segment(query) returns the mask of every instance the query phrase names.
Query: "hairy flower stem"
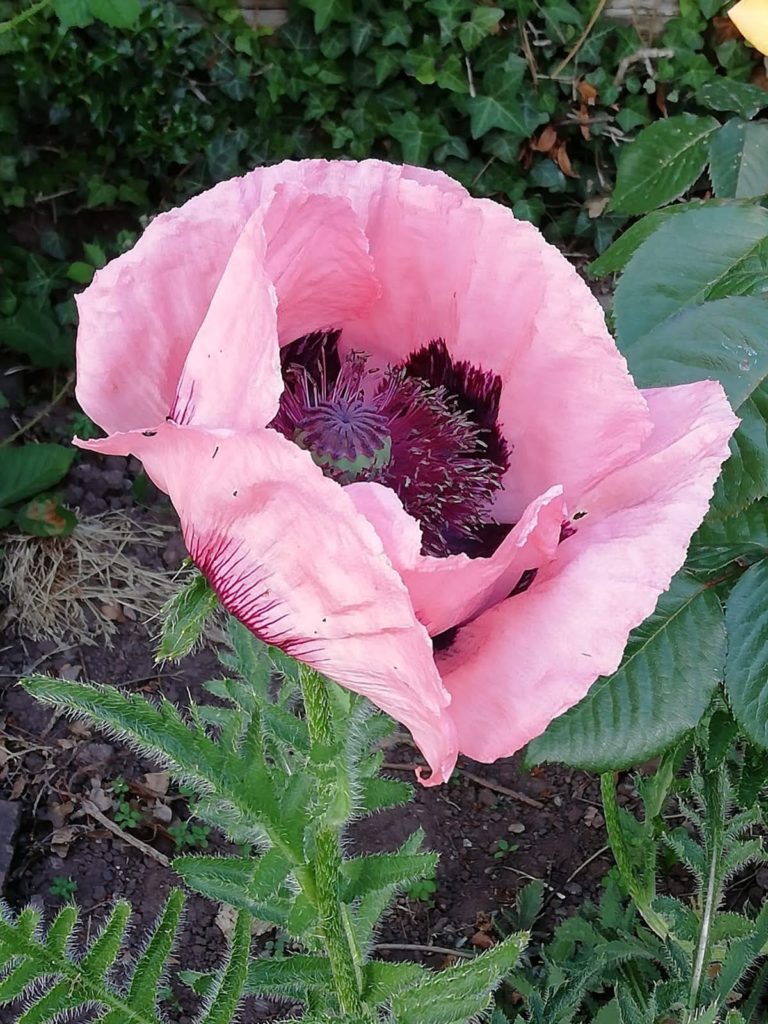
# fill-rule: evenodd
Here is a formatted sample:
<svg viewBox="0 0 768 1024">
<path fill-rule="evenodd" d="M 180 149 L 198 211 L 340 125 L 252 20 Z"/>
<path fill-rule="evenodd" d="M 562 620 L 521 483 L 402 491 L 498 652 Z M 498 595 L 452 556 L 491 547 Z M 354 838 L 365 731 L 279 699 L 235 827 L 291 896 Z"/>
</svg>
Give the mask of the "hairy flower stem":
<svg viewBox="0 0 768 1024">
<path fill-rule="evenodd" d="M 315 833 L 315 853 L 312 865 L 316 903 L 319 911 L 320 923 L 340 1008 L 344 1014 L 361 1015 L 363 1011 L 361 992 L 362 974 L 353 937 L 346 926 L 343 903 L 341 898 L 342 866 L 340 827 L 322 819 Z M 334 740 L 333 716 L 326 682 L 322 676 L 310 669 L 303 669 L 300 677 L 307 723 L 312 743 L 321 748 L 330 748 Z M 330 808 L 335 794 L 329 791 L 323 794 Z"/>
<path fill-rule="evenodd" d="M 647 866 L 651 872 L 646 871 L 646 878 L 639 878 L 628 848 L 621 822 L 621 816 L 616 795 L 615 780 L 612 771 L 601 774 L 601 796 L 608 839 L 623 884 L 646 923 L 662 941 L 669 937 L 669 927 L 662 917 L 653 908 L 651 904 L 655 894 L 653 890 L 653 870 L 655 866 L 655 855 Z"/>
<path fill-rule="evenodd" d="M 706 831 L 704 835 L 709 861 L 702 915 L 692 974 L 687 1014 L 683 1024 L 692 1024 L 696 1019 L 703 977 L 709 959 L 711 930 L 714 914 L 722 898 L 721 860 L 723 849 L 724 820 L 726 812 L 722 768 L 704 771 L 704 796 Z"/>
</svg>

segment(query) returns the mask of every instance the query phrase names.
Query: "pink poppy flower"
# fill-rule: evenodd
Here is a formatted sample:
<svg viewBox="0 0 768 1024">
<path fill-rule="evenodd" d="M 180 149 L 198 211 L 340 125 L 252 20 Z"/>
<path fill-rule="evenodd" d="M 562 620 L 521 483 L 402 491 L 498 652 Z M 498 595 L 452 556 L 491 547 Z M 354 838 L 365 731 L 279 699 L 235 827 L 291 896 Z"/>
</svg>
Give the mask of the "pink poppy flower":
<svg viewBox="0 0 768 1024">
<path fill-rule="evenodd" d="M 409 728 L 431 768 L 430 785 L 449 778 L 459 751 L 484 762 L 512 754 L 584 695 L 597 677 L 617 669 L 629 631 L 647 616 L 683 561 L 690 536 L 704 516 L 736 422 L 719 384 L 710 382 L 646 392 L 637 389 L 605 326 L 600 306 L 566 260 L 532 227 L 492 201 L 476 200 L 443 174 L 375 161 L 282 163 L 226 182 L 153 221 L 133 250 L 108 264 L 79 298 L 78 397 L 85 412 L 111 436 L 81 445 L 101 453 L 136 455 L 178 511 L 188 550 L 227 608 L 257 635 L 368 698 Z"/>
</svg>

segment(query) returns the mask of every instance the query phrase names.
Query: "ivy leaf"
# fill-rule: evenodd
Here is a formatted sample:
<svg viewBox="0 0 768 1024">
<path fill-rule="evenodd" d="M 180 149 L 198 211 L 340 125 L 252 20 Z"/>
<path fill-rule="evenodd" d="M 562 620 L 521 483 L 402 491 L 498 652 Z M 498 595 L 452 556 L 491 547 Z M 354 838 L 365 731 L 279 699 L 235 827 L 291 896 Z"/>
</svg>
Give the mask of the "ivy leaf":
<svg viewBox="0 0 768 1024">
<path fill-rule="evenodd" d="M 750 568 L 740 579 L 730 594 L 726 607 L 726 620 L 729 637 L 725 674 L 725 684 L 733 713 L 748 736 L 761 748 L 768 748 L 768 715 L 765 710 L 768 703 L 768 561 L 763 560 Z"/>
<path fill-rule="evenodd" d="M 625 351 L 640 337 L 679 313 L 686 306 L 725 296 L 757 294 L 764 290 L 766 269 L 768 265 L 768 212 L 754 205 L 729 205 L 720 207 L 712 206 L 688 210 L 664 224 L 637 249 L 620 280 L 615 293 L 615 318 L 619 345 Z"/>
<path fill-rule="evenodd" d="M 697 93 L 698 100 L 705 108 L 720 111 L 732 111 L 740 114 L 743 118 L 750 119 L 768 106 L 768 92 L 756 86 L 721 76 L 718 76 L 701 86 Z"/>
<path fill-rule="evenodd" d="M 725 124 L 710 140 L 710 172 L 715 193 L 718 197 L 757 198 L 768 193 L 768 122 L 750 122 L 735 118 Z"/>
<path fill-rule="evenodd" d="M 392 121 L 388 133 L 400 143 L 404 162 L 420 166 L 427 163 L 435 147 L 447 141 L 451 136 L 436 113 L 427 118 L 419 117 L 413 110 L 401 114 Z"/>
<path fill-rule="evenodd" d="M 498 128 L 515 136 L 520 140 L 530 137 L 537 127 L 547 122 L 549 118 L 547 113 L 538 109 L 534 92 L 528 89 L 521 93 L 518 82 L 513 80 L 503 87 L 495 91 L 493 95 L 478 95 L 467 100 L 467 107 L 470 117 L 471 134 L 473 139 L 478 139 L 494 128 Z"/>
<path fill-rule="evenodd" d="M 718 598 L 706 585 L 681 572 L 673 581 L 669 590 L 660 597 L 654 613 L 631 633 L 620 668 L 611 676 L 598 679 L 581 702 L 551 723 L 547 731 L 528 746 L 525 763 L 557 762 L 591 771 L 619 770 L 643 762 L 667 748 L 699 723 L 720 680 L 724 661 L 726 637 L 722 610 Z"/>
<path fill-rule="evenodd" d="M 710 116 L 698 116 L 686 113 L 653 123 L 641 132 L 630 146 L 626 147 L 619 161 L 616 185 L 610 206 L 613 211 L 629 214 L 643 214 L 674 201 L 693 185 L 707 164 L 709 138 L 720 126 L 716 119 Z"/>
<path fill-rule="evenodd" d="M 30 303 L 23 303 L 13 317 L 0 319 L 0 341 L 13 351 L 25 354 L 35 366 L 50 369 L 71 365 L 73 357 L 71 340 L 47 312 L 37 308 Z"/>
<path fill-rule="evenodd" d="M 351 0 L 301 0 L 301 5 L 314 12 L 314 29 L 316 34 L 320 34 L 335 20 L 347 22 L 351 20 L 352 16 Z"/>
<path fill-rule="evenodd" d="M 482 6 L 474 9 L 469 20 L 461 24 L 458 34 L 461 43 L 466 52 L 474 49 L 489 35 L 496 31 L 504 12 L 499 9 Z"/>
<path fill-rule="evenodd" d="M 451 42 L 454 38 L 458 26 L 465 14 L 472 10 L 472 0 L 427 0 L 425 6 L 427 10 L 436 16 L 440 29 L 440 39 L 443 44 Z"/>
</svg>

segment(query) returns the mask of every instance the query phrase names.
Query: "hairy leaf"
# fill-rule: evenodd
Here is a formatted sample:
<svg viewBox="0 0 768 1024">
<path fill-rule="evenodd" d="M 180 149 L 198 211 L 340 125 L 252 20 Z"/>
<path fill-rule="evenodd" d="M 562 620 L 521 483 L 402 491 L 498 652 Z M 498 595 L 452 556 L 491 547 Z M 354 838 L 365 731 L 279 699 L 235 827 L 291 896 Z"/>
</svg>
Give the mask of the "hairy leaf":
<svg viewBox="0 0 768 1024">
<path fill-rule="evenodd" d="M 653 614 L 630 635 L 622 664 L 613 676 L 600 678 L 580 703 L 552 722 L 547 731 L 529 745 L 525 761 L 530 764 L 552 761 L 599 772 L 630 767 L 660 753 L 697 724 L 703 714 L 720 679 L 725 655 L 725 632 L 722 609 L 716 596 L 702 583 L 680 573 L 660 599 Z"/>
</svg>

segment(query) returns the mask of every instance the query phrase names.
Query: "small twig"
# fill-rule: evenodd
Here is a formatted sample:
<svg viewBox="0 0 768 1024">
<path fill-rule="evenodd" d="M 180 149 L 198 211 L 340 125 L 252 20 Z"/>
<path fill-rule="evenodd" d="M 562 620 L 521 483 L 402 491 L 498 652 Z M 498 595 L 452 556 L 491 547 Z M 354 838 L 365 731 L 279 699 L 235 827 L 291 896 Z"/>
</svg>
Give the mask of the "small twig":
<svg viewBox="0 0 768 1024">
<path fill-rule="evenodd" d="M 11 435 L 0 442 L 0 447 L 8 445 L 25 434 L 34 426 L 48 415 L 53 408 L 64 398 L 71 387 L 74 379 L 71 373 L 60 390 L 49 403 L 28 422 L 21 427 Z"/>
<path fill-rule="evenodd" d="M 491 780 L 485 779 L 461 768 L 457 768 L 458 772 L 470 780 L 483 787 L 509 797 L 517 801 L 537 809 L 543 809 L 545 805 L 541 802 L 521 792 L 506 787 Z M 416 771 L 426 766 L 420 764 L 412 763 L 403 763 L 385 762 L 381 764 L 382 769 L 401 771 Z"/>
<path fill-rule="evenodd" d="M 585 42 L 603 10 L 608 0 L 599 0 L 592 15 L 586 25 L 582 33 L 572 48 L 566 56 L 554 70 L 553 75 L 558 76 L 577 54 Z"/>
<path fill-rule="evenodd" d="M 519 28 L 523 50 L 529 69 L 531 75 L 533 88 L 537 91 L 538 85 L 538 71 L 537 66 L 526 28 L 525 20 L 520 18 Z"/>
<path fill-rule="evenodd" d="M 476 98 L 476 92 L 473 74 L 471 64 L 468 55 L 465 55 L 465 64 L 467 76 L 469 94 L 471 98 Z"/>
<path fill-rule="evenodd" d="M 87 799 L 81 799 L 81 805 L 88 815 L 94 818 L 101 824 L 120 838 L 140 851 L 154 859 L 166 868 L 170 867 L 170 862 L 167 857 L 144 842 L 126 832 L 99 810 L 94 803 Z"/>
<path fill-rule="evenodd" d="M 591 863 L 603 854 L 607 852 L 611 849 L 610 845 L 606 845 L 601 847 L 576 868 L 566 880 L 566 885 L 572 881 Z"/>
<path fill-rule="evenodd" d="M 506 787 L 491 780 L 485 779 L 472 773 L 460 768 L 459 772 L 472 781 L 486 788 L 507 796 L 517 801 L 537 809 L 543 809 L 545 805 L 541 802 L 523 793 Z"/>
<path fill-rule="evenodd" d="M 670 48 L 643 48 L 621 59 L 618 70 L 613 82 L 614 86 L 618 86 L 622 84 L 626 75 L 627 71 L 632 64 L 637 62 L 651 59 L 672 58 L 675 56 L 675 50 Z"/>
<path fill-rule="evenodd" d="M 379 943 L 373 948 L 380 950 L 415 951 L 454 956 L 461 958 L 472 960 L 476 958 L 476 954 L 440 946 L 432 946 L 424 944 L 392 943 Z"/>
</svg>

